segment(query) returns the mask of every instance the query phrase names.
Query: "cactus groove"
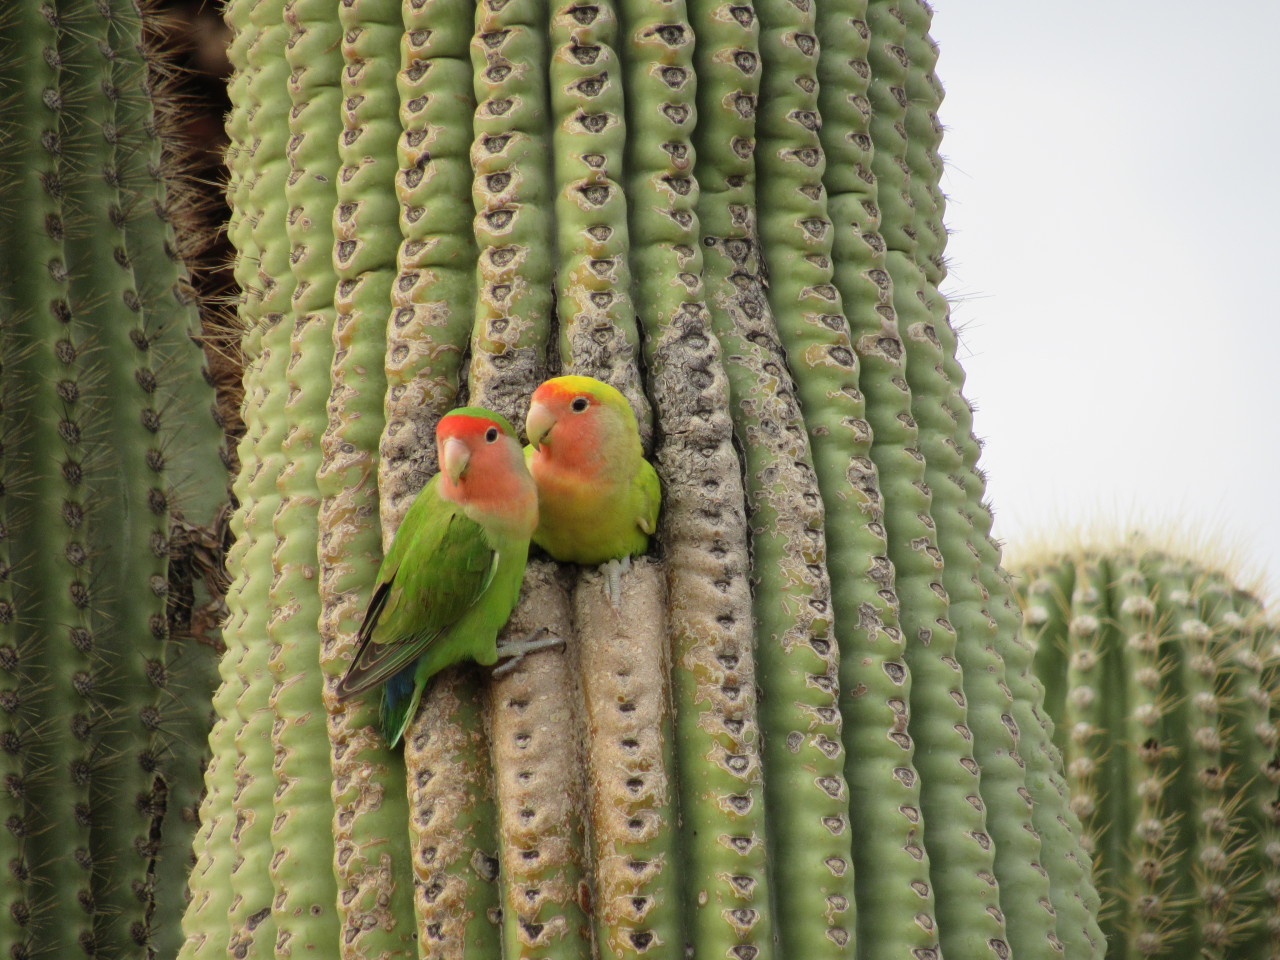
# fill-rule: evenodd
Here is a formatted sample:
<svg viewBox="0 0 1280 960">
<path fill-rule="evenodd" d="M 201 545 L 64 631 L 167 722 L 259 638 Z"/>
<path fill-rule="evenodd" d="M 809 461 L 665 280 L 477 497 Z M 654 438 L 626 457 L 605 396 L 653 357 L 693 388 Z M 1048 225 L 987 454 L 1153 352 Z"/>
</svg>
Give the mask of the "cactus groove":
<svg viewBox="0 0 1280 960">
<path fill-rule="evenodd" d="M 248 369 L 231 622 L 183 960 L 232 954 L 459 958 L 723 957 L 729 960 L 1102 957 L 1095 894 L 1008 579 L 1001 569 L 945 300 L 937 81 L 928 7 L 917 0 L 560 0 L 342 0 L 233 0 L 230 196 Z M 664 507 L 651 551 L 623 575 L 615 609 L 598 574 L 533 558 L 507 636 L 547 627 L 566 640 L 497 678 L 465 665 L 435 680 L 400 752 L 385 750 L 373 727 L 375 696 L 341 703 L 328 690 L 347 662 L 376 566 L 411 498 L 435 469 L 432 433 L 442 412 L 463 401 L 492 407 L 520 424 L 536 384 L 558 371 L 599 376 L 629 396 L 663 485 Z M 302 775 L 327 750 L 332 793 Z"/>
<path fill-rule="evenodd" d="M 1071 805 L 1080 816 L 1104 901 L 1102 915 L 1110 958 L 1271 958 L 1280 950 L 1276 883 L 1280 730 L 1276 726 L 1275 681 L 1280 661 L 1274 627 L 1258 599 L 1220 572 L 1137 541 L 1110 549 L 1083 549 L 1030 561 L 1021 572 L 1021 600 L 1037 646 L 1036 665 L 1062 733 Z"/>
</svg>

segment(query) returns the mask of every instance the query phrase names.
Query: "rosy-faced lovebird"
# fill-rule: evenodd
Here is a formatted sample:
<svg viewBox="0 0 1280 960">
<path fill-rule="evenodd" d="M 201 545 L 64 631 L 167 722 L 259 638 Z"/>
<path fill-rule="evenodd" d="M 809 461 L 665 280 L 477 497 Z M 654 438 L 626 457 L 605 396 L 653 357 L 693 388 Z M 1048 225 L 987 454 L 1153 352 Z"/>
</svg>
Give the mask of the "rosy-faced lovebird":
<svg viewBox="0 0 1280 960">
<path fill-rule="evenodd" d="M 537 523 L 537 495 L 513 429 L 502 416 L 477 406 L 454 409 L 439 421 L 436 432 L 440 471 L 428 481 L 408 510 L 379 569 L 376 582 L 359 634 L 356 656 L 336 688 L 339 698 L 352 696 L 386 680 L 379 718 L 388 747 L 397 744 L 415 713 L 425 686 L 434 673 L 468 658 L 489 666 L 502 656 L 517 652 L 504 645 L 500 651 L 495 640 L 518 600 L 530 539 Z M 522 645 L 518 653 L 550 644 Z"/>
<path fill-rule="evenodd" d="M 644 552 L 656 525 L 661 496 L 657 473 L 643 455 L 635 414 L 625 397 L 614 387 L 587 376 L 561 376 L 544 382 L 533 394 L 525 425 L 529 441 L 524 453 L 538 492 L 540 521 L 532 539 L 555 559 L 587 565 L 607 564 L 611 601 L 617 602 L 619 567 L 632 555 Z"/>
</svg>

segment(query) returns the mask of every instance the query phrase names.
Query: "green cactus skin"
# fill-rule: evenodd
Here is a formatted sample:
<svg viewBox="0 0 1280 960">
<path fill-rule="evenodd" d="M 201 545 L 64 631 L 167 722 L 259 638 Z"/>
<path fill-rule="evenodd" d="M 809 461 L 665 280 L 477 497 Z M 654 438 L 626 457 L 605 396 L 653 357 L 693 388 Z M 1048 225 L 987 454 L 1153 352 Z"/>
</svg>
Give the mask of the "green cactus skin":
<svg viewBox="0 0 1280 960">
<path fill-rule="evenodd" d="M 1059 620 L 1027 618 L 1025 639 L 1017 634 L 1021 613 L 1007 598 L 991 609 L 1001 628 L 1013 631 L 1016 642 L 1005 649 L 1007 679 L 1014 696 L 1014 719 L 1022 746 L 1020 753 L 1027 764 L 1027 785 L 1034 798 L 1033 823 L 1042 843 L 1042 863 L 1052 877 L 1051 898 L 1058 920 L 1057 931 L 1068 956 L 1092 956 L 1103 949 L 1103 936 L 1097 922 L 1100 902 L 1090 879 L 1091 865 L 1081 843 L 1082 828 L 1070 805 L 1062 770 L 1067 730 L 1048 719 L 1062 716 L 1065 691 L 1040 684 L 1047 663 L 1066 670 L 1065 650 L 1058 644 L 1038 642 L 1043 630 Z M 1065 617 L 1069 603 L 1047 601 L 1069 595 L 1070 581 L 1053 575 L 1035 580 L 1037 609 L 1044 609 L 1048 618 Z M 998 554 L 998 548 L 990 538 L 991 514 L 984 506 L 976 516 L 988 535 L 976 544 L 984 559 Z M 1013 586 L 1008 582 L 987 589 L 1009 594 Z M 984 565 L 984 587 L 988 584 Z"/>
<path fill-rule="evenodd" d="M 379 492 L 385 544 L 420 488 L 435 470 L 435 425 L 457 397 L 463 357 L 474 322 L 469 305 L 475 295 L 475 242 L 470 228 L 473 210 L 466 197 L 472 175 L 468 154 L 474 101 L 457 93 L 469 89 L 472 71 L 470 53 L 472 4 L 458 0 L 435 0 L 403 7 L 404 28 L 398 84 L 400 104 L 399 174 L 396 182 L 402 240 L 397 260 L 398 274 L 392 289 L 393 315 L 387 333 L 385 422 L 379 458 Z"/>
<path fill-rule="evenodd" d="M 619 57 L 619 12 L 614 2 L 585 5 L 572 1 L 555 7 L 549 26 L 551 44 L 550 99 L 554 127 L 552 146 L 555 164 L 555 231 L 561 263 L 555 275 L 561 361 L 618 387 L 632 402 L 641 423 L 648 427 L 648 400 L 640 386 L 636 363 L 639 339 L 632 290 L 626 198 L 621 183 L 627 129 L 623 103 L 624 69 Z"/>
<path fill-rule="evenodd" d="M 1173 774 L 1172 758 L 1159 745 L 1160 727 L 1170 706 L 1161 692 L 1161 675 L 1165 668 L 1161 661 L 1156 606 L 1151 597 L 1151 587 L 1137 563 L 1116 562 L 1110 566 L 1117 648 L 1129 665 L 1123 672 L 1125 681 L 1124 742 L 1132 747 L 1125 754 L 1128 782 L 1133 786 L 1134 805 L 1127 813 L 1132 846 L 1128 853 L 1132 858 L 1133 905 L 1125 917 L 1127 936 L 1139 956 L 1156 953 L 1167 933 L 1169 918 L 1158 906 L 1172 895 L 1170 866 L 1175 837 L 1165 824 L 1165 783 Z"/>
<path fill-rule="evenodd" d="M 890 510 L 886 516 L 890 557 L 896 569 L 908 666 L 912 676 L 910 731 L 917 743 L 916 762 L 921 775 L 925 841 L 929 851 L 942 949 L 968 956 L 999 955 L 1008 949 L 1004 918 L 999 908 L 992 844 L 986 827 L 985 798 L 980 791 L 962 667 L 957 658 L 957 633 L 951 621 L 943 557 L 940 549 L 926 451 L 921 448 L 938 422 L 921 423 L 921 417 L 936 413 L 937 397 L 917 396 L 911 372 L 930 321 L 923 299 L 923 279 L 911 261 L 915 246 L 906 162 L 905 87 L 911 66 L 903 50 L 906 35 L 900 10 L 888 3 L 869 3 L 872 127 L 876 148 L 874 165 L 883 225 L 897 224 L 898 230 L 885 230 L 886 268 L 893 283 L 893 299 L 911 402 L 911 446 L 919 463 L 915 494 L 919 502 L 915 514 Z M 983 797 L 978 804 L 967 798 Z"/>
<path fill-rule="evenodd" d="M 907 369 L 919 374 L 933 368 L 948 416 L 953 422 L 951 441 L 940 443 L 931 430 L 925 456 L 951 464 L 960 480 L 951 480 L 966 496 L 961 515 L 972 529 L 959 549 L 943 547 L 949 563 L 977 554 L 977 590 L 995 627 L 995 655 L 1004 662 L 1014 745 L 1026 767 L 1027 786 L 1039 800 L 1031 804 L 1031 825 L 1040 838 L 1039 861 L 1024 829 L 1021 802 L 1015 799 L 1017 772 L 1004 763 L 1007 787 L 989 791 L 999 874 L 1018 887 L 1018 907 L 1002 899 L 1014 952 L 1057 948 L 1052 929 L 1046 929 L 1046 890 L 1037 878 L 1042 869 L 1049 873 L 1048 899 L 1056 916 L 1056 939 L 1069 956 L 1094 956 L 1103 949 L 1102 933 L 1096 922 L 1098 902 L 1059 773 L 1060 761 L 1053 749 L 1046 715 L 1037 708 L 1043 693 L 1030 668 L 1032 654 L 1020 635 L 1020 619 L 1011 587 L 1001 567 L 1000 549 L 991 536 L 992 516 L 984 500 L 985 480 L 977 465 L 980 447 L 974 433 L 972 410 L 962 393 L 964 375 L 957 358 L 957 342 L 944 298 L 937 289 L 945 275 L 943 209 L 939 147 L 942 129 L 936 113 L 942 92 L 934 72 L 938 52 L 928 33 L 931 13 L 926 3 L 914 2 L 901 5 L 905 52 L 911 65 L 906 82 L 907 165 L 911 203 L 915 209 L 915 261 L 928 283 L 923 292 L 937 342 L 921 372 L 919 362 Z M 979 733 L 979 759 L 985 783 L 990 783 L 991 747 Z M 935 345 L 927 332 L 915 342 L 917 351 Z M 984 652 L 969 644 L 978 662 L 985 665 Z M 997 755 L 1004 734 L 994 726 Z"/>
<path fill-rule="evenodd" d="M 1016 739 L 1011 743 L 999 725 L 976 723 L 977 758 L 983 769 L 983 797 L 992 812 L 998 875 L 1009 879 L 1016 894 L 1002 902 L 1014 950 L 1091 956 L 1101 949 L 1101 938 L 1088 913 L 1095 901 L 1081 859 L 1064 825 L 1063 801 L 1054 781 L 1055 760 L 1034 707 L 1040 693 L 1028 681 L 1028 654 L 1017 636 L 1018 620 L 999 569 L 999 551 L 989 540 L 990 516 L 982 502 L 984 481 L 975 466 L 979 447 L 972 436 L 970 410 L 959 391 L 964 378 L 954 359 L 955 344 L 943 303 L 933 286 L 941 277 L 941 207 L 937 200 L 936 119 L 932 113 L 941 95 L 932 76 L 933 48 L 927 37 L 928 9 L 911 4 L 877 13 L 873 20 L 903 38 L 901 47 L 872 43 L 873 61 L 902 81 L 872 88 L 872 99 L 886 119 L 893 114 L 893 100 L 908 108 L 894 131 L 906 142 L 894 148 L 895 164 L 877 163 L 883 208 L 898 224 L 915 209 L 914 227 L 889 231 L 889 263 L 908 359 L 907 370 L 931 485 L 937 499 L 933 510 L 947 566 L 942 583 L 970 598 L 953 616 L 963 629 L 957 653 L 976 679 L 967 684 L 982 703 L 1005 700 L 1004 724 Z M 1023 773 L 1003 756 L 1008 747 L 1020 751 L 1030 795 L 1022 784 Z M 992 631 L 992 653 L 964 633 Z M 1002 680 L 982 691 L 1002 658 L 1008 663 Z M 954 566 L 971 564 L 970 556 L 980 561 L 967 577 Z M 876 147 L 896 140 L 882 127 Z M 940 916 L 944 933 L 952 924 Z M 940 399 L 944 416 L 936 419 Z M 933 324 L 920 307 L 929 308 Z"/>
<path fill-rule="evenodd" d="M 919 466 L 903 364 L 904 349 L 897 329 L 891 277 L 886 269 L 872 147 L 869 56 L 871 39 L 865 2 L 819 4 L 817 26 L 819 37 L 845 36 L 849 56 L 819 58 L 820 136 L 828 160 L 823 179 L 833 226 L 834 281 L 845 303 L 859 370 L 858 382 L 874 437 L 869 456 L 878 471 L 884 502 L 890 506 L 916 496 Z M 877 956 L 895 956 L 909 950 L 934 950 L 937 942 L 934 897 L 920 828 L 921 790 L 908 729 L 911 680 L 903 661 L 903 641 L 885 543 L 871 559 L 883 572 L 880 596 L 863 596 L 859 610 L 876 610 L 875 619 L 861 617 L 842 682 L 855 694 L 846 708 L 847 775 L 854 794 L 851 808 L 858 889 L 860 944 Z M 861 730 L 885 730 L 874 754 L 867 755 Z M 896 802 L 888 806 L 873 802 L 888 785 L 895 791 Z"/>
<path fill-rule="evenodd" d="M 206 794 L 199 811 L 200 830 L 193 844 L 194 864 L 189 882 L 193 897 L 181 921 L 184 940 L 179 956 L 193 960 L 224 955 L 230 935 L 228 913 L 232 896 L 230 851 L 235 813 L 235 703 L 243 688 L 237 669 L 247 646 L 234 630 L 227 630 L 227 649 L 220 664 L 221 683 L 214 697 L 213 710 L 217 718 L 209 737 L 210 760 L 205 775 Z M 224 13 L 234 35 L 227 52 L 236 71 L 236 81 L 229 90 L 234 108 L 227 128 L 230 140 L 227 153 L 233 216 L 228 231 L 238 249 L 248 249 L 251 237 L 244 211 L 248 202 L 249 164 L 247 119 L 250 112 L 247 50 L 256 37 L 256 29 L 249 21 L 247 1 L 229 3 Z M 245 519 L 258 491 L 251 487 L 256 456 L 255 444 L 263 431 L 257 413 L 261 390 L 254 378 L 261 361 L 260 330 L 248 312 L 248 298 L 241 296 L 241 314 L 246 318 L 242 350 L 245 362 L 245 433 L 237 453 L 243 470 L 231 488 L 239 508 L 229 522 L 235 541 L 226 559 L 229 573 L 241 569 L 251 542 L 245 531 Z M 230 623 L 244 610 L 240 597 L 244 583 L 233 582 L 225 599 Z M 250 289 L 251 261 L 246 258 L 236 261 L 235 277 L 242 291 Z"/>
<path fill-rule="evenodd" d="M 15 439 L 13 457 L 32 471 L 34 500 L 14 533 L 21 550 L 18 624 L 35 633 L 29 659 L 24 655 L 31 709 L 45 718 L 15 745 L 27 771 L 19 784 L 8 784 L 9 791 L 29 797 L 28 815 L 8 828 L 23 844 L 26 863 L 17 873 L 32 871 L 31 934 L 17 930 L 16 949 L 28 938 L 69 951 L 95 946 L 90 835 L 93 720 L 103 714 L 102 679 L 90 654 L 99 636 L 101 605 L 95 602 L 97 565 L 91 552 L 95 517 L 88 483 L 101 464 L 102 419 L 93 417 L 92 397 L 103 390 L 102 373 L 90 365 L 96 331 L 85 321 L 103 322 L 86 293 L 72 286 L 72 269 L 104 266 L 66 231 L 72 200 L 94 190 L 103 163 L 87 178 L 71 174 L 76 157 L 66 136 L 75 126 L 69 94 L 80 91 L 67 69 L 73 45 L 53 5 L 29 6 L 8 26 L 22 35 L 22 46 L 9 48 L 23 64 L 20 137 L 30 147 L 31 169 L 19 172 L 17 204 L 31 219 L 19 235 L 32 269 L 4 272 L 16 304 L 6 334 L 24 346 L 24 355 L 5 372 L 28 383 L 32 407 Z M 73 146 L 89 155 L 105 150 L 100 138 Z"/>
<path fill-rule="evenodd" d="M 665 655 L 666 613 L 656 606 L 664 570 L 645 563 L 625 578 L 617 610 L 605 601 L 600 577 L 583 571 L 572 596 L 584 715 L 593 730 L 585 744 L 588 802 L 595 862 L 595 937 L 600 949 L 621 957 L 673 950 L 683 942 L 674 807 L 675 780 L 672 721 Z M 624 27 L 617 4 L 557 6 L 550 21 L 552 138 L 560 267 L 556 274 L 559 360 L 566 370 L 595 376 L 619 387 L 636 411 L 643 443 L 650 441 L 651 412 L 637 366 L 638 333 L 629 252 L 631 237 L 624 187 L 620 180 L 626 127 L 622 91 L 629 83 L 619 58 Z"/>
<path fill-rule="evenodd" d="M 376 505 L 377 451 L 383 427 L 387 319 L 399 245 L 395 188 L 399 99 L 395 96 L 402 26 L 398 4 L 385 0 L 357 0 L 338 9 L 342 30 L 342 133 L 333 225 L 336 293 L 328 425 L 322 438 L 322 462 L 316 479 L 323 498 L 320 514 L 321 668 L 324 672 L 329 723 L 335 873 L 337 878 L 341 957 L 392 955 L 408 950 L 414 936 L 405 827 L 409 816 L 404 789 L 387 777 L 400 765 L 385 748 L 375 727 L 376 698 L 341 704 L 331 690 L 346 666 L 381 554 L 382 533 Z"/>
<path fill-rule="evenodd" d="M 745 457 L 759 669 L 781 693 L 761 706 L 762 723 L 777 732 L 765 741 L 766 793 L 769 837 L 778 848 L 806 852 L 776 864 L 777 932 L 780 956 L 820 956 L 853 950 L 854 871 L 831 868 L 851 861 L 848 801 L 839 718 L 838 656 L 832 633 L 823 518 L 808 438 L 762 285 L 754 218 L 754 114 L 703 98 L 699 103 L 698 153 L 705 160 L 698 207 L 705 251 L 704 272 L 709 290 L 733 290 L 734 294 L 711 299 L 708 305 L 725 357 L 736 436 Z M 711 19 L 696 24 L 714 35 L 696 64 L 704 86 L 723 99 L 757 98 L 759 87 L 758 20 L 721 7 Z"/>
<path fill-rule="evenodd" d="M 646 360 L 658 422 L 682 424 L 657 447 L 655 462 L 665 495 L 659 537 L 666 550 L 675 709 L 675 752 L 679 789 L 685 939 L 694 949 L 764 958 L 772 954 L 765 850 L 749 596 L 738 559 L 746 536 L 741 487 L 730 442 L 732 426 L 726 413 L 728 392 L 709 322 L 696 302 L 684 303 L 660 325 L 645 323 Z"/>
<path fill-rule="evenodd" d="M 1061 692 L 1045 702 L 1059 706 L 1066 735 L 1072 805 L 1080 812 L 1093 848 L 1104 898 L 1103 928 L 1110 931 L 1107 958 L 1259 958 L 1275 956 L 1274 857 L 1277 731 L 1268 675 L 1273 676 L 1278 651 L 1265 643 L 1266 613 L 1259 602 L 1219 573 L 1138 542 L 1047 557 L 1028 565 L 1021 599 L 1040 648 L 1058 647 L 1066 653 L 1036 660 L 1047 689 Z"/>
<path fill-rule="evenodd" d="M 269 666 L 271 653 L 270 634 L 272 578 L 256 572 L 271 569 L 275 542 L 273 522 L 282 501 L 276 479 L 288 463 L 281 448 L 287 436 L 285 377 L 289 361 L 291 326 L 284 320 L 295 285 L 289 265 L 289 244 L 280 242 L 277 235 L 288 214 L 286 195 L 288 126 L 272 116 L 267 105 L 286 88 L 289 69 L 284 54 L 289 35 L 281 4 L 257 3 L 248 11 L 255 38 L 247 50 L 250 100 L 256 105 L 247 130 L 250 141 L 274 161 L 259 167 L 248 192 L 248 216 L 259 255 L 254 283 L 248 292 L 248 315 L 242 318 L 261 327 L 261 390 L 257 414 L 263 428 L 257 442 L 258 469 L 254 501 L 243 522 L 252 544 L 244 559 L 243 615 L 233 628 L 246 640 L 246 650 L 236 666 L 242 689 L 235 703 L 236 749 L 235 785 L 237 810 L 231 834 L 233 845 L 232 881 L 237 891 L 227 914 L 230 927 L 229 952 L 248 955 L 270 949 L 277 938 L 272 910 L 274 889 L 271 878 L 273 798 L 277 784 L 265 756 L 270 755 L 273 718 L 270 700 L 275 681 Z"/>
<path fill-rule="evenodd" d="M 919 426 L 920 450 L 926 460 L 926 480 L 933 494 L 932 513 L 944 562 L 942 584 L 949 598 L 949 618 L 957 632 L 957 658 L 965 676 L 965 694 L 993 707 L 972 722 L 974 758 L 982 772 L 982 793 L 994 846 L 995 874 L 1019 893 L 1002 901 L 1010 947 L 1019 955 L 1051 957 L 1063 954 L 1051 900 L 1051 887 L 1035 829 L 1014 716 L 1014 699 L 1006 678 L 1004 650 L 1016 653 L 1016 620 L 1004 629 L 993 613 L 1005 592 L 982 583 L 984 565 L 997 566 L 999 555 L 983 556 L 989 528 L 981 528 L 983 480 L 974 468 L 979 447 L 969 428 L 969 409 L 960 392 L 962 373 L 955 382 L 945 360 L 954 356 L 954 342 L 943 344 L 950 331 L 945 305 L 935 285 L 941 280 L 942 209 L 939 201 L 936 110 L 942 94 L 932 73 L 937 51 L 928 37 L 929 11 L 919 3 L 903 3 L 904 49 L 909 62 L 904 87 L 907 104 L 903 120 L 907 135 L 905 160 L 914 219 L 916 275 L 894 274 L 896 293 L 912 292 L 928 306 L 934 322 L 910 325 L 903 330 L 913 414 Z"/>
<path fill-rule="evenodd" d="M 70 233 L 66 246 L 73 288 L 82 285 L 94 294 L 73 294 L 73 307 L 85 323 L 93 347 L 121 360 L 107 365 L 97 389 L 116 400 L 95 429 L 109 432 L 116 462 L 92 487 L 99 514 L 90 535 L 118 546 L 89 589 L 115 599 L 112 627 L 120 633 L 120 644 L 98 644 L 89 674 L 111 692 L 85 713 L 93 734 L 128 758 L 112 781 L 96 777 L 91 786 L 92 839 L 90 845 L 97 883 L 94 948 L 112 954 L 143 949 L 150 941 L 151 869 L 158 852 L 152 839 L 164 811 L 159 695 L 169 682 L 166 665 L 169 513 L 162 430 L 165 413 L 157 373 L 164 376 L 162 346 L 151 343 L 163 321 L 143 306 L 151 263 L 164 257 L 139 249 L 137 268 L 127 251 L 126 215 L 146 175 L 131 162 L 141 138 L 141 112 L 123 109 L 127 89 L 144 102 L 145 69 L 136 50 L 118 59 L 115 47 L 139 42 L 134 10 L 67 9 L 64 15 L 78 26 L 63 52 L 67 95 L 101 126 L 72 149 L 86 173 L 66 185 L 68 210 L 117 229 Z M 136 489 L 146 491 L 146 510 L 130 502 Z M 79 468 L 92 467 L 91 452 Z"/>
<path fill-rule="evenodd" d="M 548 832 L 571 829 L 543 805 L 521 796 L 520 807 L 532 816 L 499 822 L 494 800 L 497 791 L 565 797 L 552 781 L 571 772 L 542 766 L 514 783 L 495 776 L 489 756 L 506 749 L 524 757 L 510 728 L 485 729 L 484 690 L 475 671 L 464 666 L 440 674 L 423 697 L 424 706 L 406 734 L 405 760 L 408 773 L 415 883 L 415 908 L 420 940 L 428 956 L 498 955 L 503 946 L 514 952 L 562 947 L 572 923 L 549 922 L 563 898 L 554 881 L 544 888 L 536 882 Z M 516 77 L 536 78 L 545 57 L 530 18 L 541 15 L 534 3 L 478 4 L 470 49 L 476 107 L 471 154 L 474 175 L 471 194 L 478 255 L 468 377 L 469 403 L 495 409 L 517 423 L 541 372 L 550 330 L 550 259 L 530 231 L 544 223 L 537 200 L 547 196 L 536 118 L 545 112 L 545 94 L 537 83 L 521 84 Z M 551 675 L 539 675 L 532 691 L 524 690 L 514 698 L 534 710 L 524 720 L 537 730 L 542 712 L 561 708 L 541 693 Z M 547 846 L 547 873 L 573 859 L 573 842 Z M 523 266 L 543 283 L 525 282 Z M 514 848 L 498 858 L 504 839 Z M 521 744 L 530 745 L 533 735 L 526 729 Z M 524 899 L 515 909 L 518 888 Z"/>
<path fill-rule="evenodd" d="M 1232 877 L 1232 847 L 1236 845 L 1234 821 L 1240 811 L 1231 808 L 1238 792 L 1228 790 L 1228 778 L 1221 747 L 1229 732 L 1218 718 L 1226 713 L 1218 679 L 1225 666 L 1220 639 L 1200 617 L 1202 582 L 1186 564 L 1170 561 L 1155 567 L 1153 578 L 1159 586 L 1168 618 L 1169 638 L 1186 653 L 1173 665 L 1170 683 L 1179 698 L 1171 717 L 1173 748 L 1180 760 L 1170 787 L 1171 798 L 1184 811 L 1179 840 L 1195 869 L 1179 876 L 1190 907 L 1188 920 L 1201 955 L 1221 958 L 1228 943 L 1237 938 L 1242 920 L 1235 902 L 1240 878 Z"/>
<path fill-rule="evenodd" d="M 525 0 L 486 2 L 475 6 L 475 33 L 470 45 L 476 106 L 471 149 L 474 231 L 479 254 L 476 266 L 476 298 L 471 347 L 475 362 L 488 361 L 504 375 L 488 377 L 483 392 L 491 408 L 522 424 L 531 390 L 546 374 L 545 356 L 553 315 L 553 225 L 548 208 L 551 196 L 548 121 L 546 4 Z"/>
<path fill-rule="evenodd" d="M 15 304 L 6 276 L 0 289 L 0 825 L 0 948 L 17 956 L 27 946 L 31 896 L 25 827 L 31 815 L 26 803 L 25 786 L 31 770 L 21 748 L 31 722 L 23 697 L 26 678 L 21 669 L 25 645 L 17 619 L 20 611 L 15 593 L 13 529 L 17 513 L 12 502 L 22 489 L 23 472 L 12 454 L 22 422 L 20 398 L 6 375 L 21 358 L 11 335 Z M 10 242 L 9 222 L 0 221 L 5 230 L 0 236 L 0 245 Z M 0 123 L 0 136 L 10 136 L 6 123 Z M 0 44 L 0 56 L 8 56 L 8 47 Z M 0 37 L 7 28 L 0 14 Z M 7 178 L 8 171 L 0 171 L 0 178 Z"/>
<path fill-rule="evenodd" d="M 452 12 L 457 31 L 472 23 L 469 72 L 475 107 L 470 145 L 471 204 L 456 207 L 459 220 L 464 210 L 476 236 L 471 259 L 457 265 L 473 268 L 474 311 L 468 316 L 472 357 L 468 378 L 469 402 L 493 408 L 519 423 L 530 393 L 542 374 L 551 316 L 551 258 L 545 248 L 547 188 L 545 135 L 540 127 L 545 114 L 545 48 L 539 37 L 543 13 L 535 3 L 476 4 L 473 17 L 462 5 Z M 483 708 L 484 691 L 475 672 L 463 666 L 440 675 L 424 697 L 424 707 L 406 737 L 417 922 L 420 940 L 429 956 L 497 955 L 504 941 L 514 949 L 521 940 L 543 943 L 563 936 L 562 924 L 539 929 L 520 922 L 557 901 L 551 888 L 520 905 L 525 912 L 501 909 L 498 823 Z M 442 208 L 465 200 L 461 189 L 453 196 L 436 196 L 432 221 L 456 216 Z M 519 882 L 506 870 L 502 886 L 509 895 Z M 511 742 L 494 732 L 493 750 Z"/>
<path fill-rule="evenodd" d="M 1210 625 L 1228 639 L 1225 646 L 1232 665 L 1227 671 L 1237 716 L 1237 727 L 1245 734 L 1227 741 L 1229 765 L 1251 779 L 1240 809 L 1254 846 L 1251 855 L 1254 867 L 1241 898 L 1261 904 L 1247 949 L 1255 955 L 1271 958 L 1280 954 L 1280 839 L 1276 797 L 1280 776 L 1280 765 L 1275 760 L 1280 737 L 1274 718 L 1275 665 L 1280 649 L 1275 646 L 1275 628 L 1256 599 L 1222 578 L 1214 578 L 1210 588 L 1220 596 L 1203 617 Z"/>
<path fill-rule="evenodd" d="M 268 622 L 272 767 L 275 781 L 269 874 L 275 891 L 271 903 L 276 955 L 338 956 L 337 889 L 332 871 L 311 869 L 310 858 L 333 859 L 328 781 L 314 772 L 325 768 L 329 750 L 316 629 L 321 607 L 318 586 L 319 490 L 316 479 L 321 460 L 321 435 L 327 423 L 328 380 L 335 315 L 331 253 L 334 242 L 330 214 L 336 200 L 341 58 L 339 27 L 316 0 L 292 0 L 283 8 L 290 103 L 287 176 L 284 187 L 292 290 L 292 322 L 279 321 L 280 333 L 289 337 L 286 369 L 285 434 L 279 445 L 283 463 L 275 483 L 280 497 L 273 519 L 274 543 Z"/>
</svg>

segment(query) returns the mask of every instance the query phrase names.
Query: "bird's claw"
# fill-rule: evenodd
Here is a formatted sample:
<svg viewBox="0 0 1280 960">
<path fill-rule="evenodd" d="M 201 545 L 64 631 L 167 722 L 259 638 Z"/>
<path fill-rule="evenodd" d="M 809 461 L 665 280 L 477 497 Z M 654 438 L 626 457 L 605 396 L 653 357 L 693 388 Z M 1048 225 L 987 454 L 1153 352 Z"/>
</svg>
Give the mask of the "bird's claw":
<svg viewBox="0 0 1280 960">
<path fill-rule="evenodd" d="M 551 633 L 547 627 L 541 627 L 522 639 L 499 643 L 497 647 L 498 656 L 504 660 L 492 669 L 492 676 L 501 677 L 513 671 L 527 654 L 559 645 L 563 645 L 565 641 L 561 638 L 554 636 L 542 636 Z"/>
<path fill-rule="evenodd" d="M 612 559 L 601 565 L 599 569 L 605 580 L 604 587 L 611 606 L 615 613 L 620 613 L 622 593 L 621 579 L 623 575 L 630 570 L 632 557 L 628 556 Z"/>
</svg>

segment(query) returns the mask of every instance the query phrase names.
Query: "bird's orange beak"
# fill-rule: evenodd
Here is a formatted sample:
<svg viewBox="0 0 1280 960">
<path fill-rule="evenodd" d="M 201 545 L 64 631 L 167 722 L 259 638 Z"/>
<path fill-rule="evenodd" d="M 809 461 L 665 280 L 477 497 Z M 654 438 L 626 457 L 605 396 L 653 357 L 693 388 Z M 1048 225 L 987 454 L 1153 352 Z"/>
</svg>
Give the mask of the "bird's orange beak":
<svg viewBox="0 0 1280 960">
<path fill-rule="evenodd" d="M 556 419 L 553 413 L 540 402 L 534 401 L 530 407 L 525 421 L 526 433 L 530 444 L 537 450 L 540 444 L 547 436 L 555 425 Z"/>
<path fill-rule="evenodd" d="M 471 454 L 470 450 L 466 443 L 457 437 L 449 437 L 444 443 L 442 453 L 442 468 L 454 484 L 458 483 L 466 468 Z"/>
</svg>

